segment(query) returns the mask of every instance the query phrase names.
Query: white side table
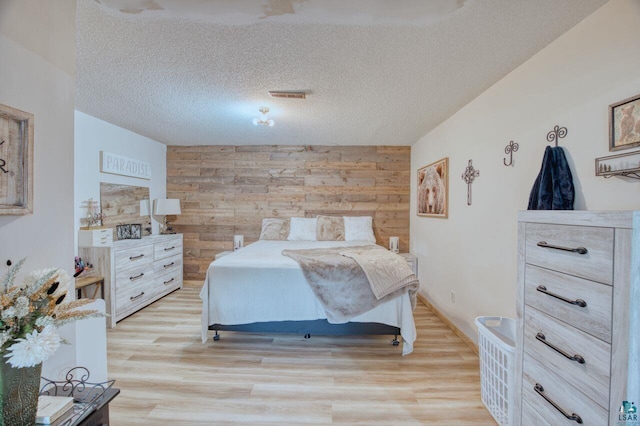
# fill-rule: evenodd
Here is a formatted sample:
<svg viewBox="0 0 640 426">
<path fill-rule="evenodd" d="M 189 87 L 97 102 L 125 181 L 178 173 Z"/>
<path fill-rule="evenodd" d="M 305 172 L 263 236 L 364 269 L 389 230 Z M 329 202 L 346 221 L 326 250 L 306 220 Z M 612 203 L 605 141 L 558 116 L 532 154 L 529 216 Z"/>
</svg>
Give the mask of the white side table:
<svg viewBox="0 0 640 426">
<path fill-rule="evenodd" d="M 233 253 L 233 251 L 224 251 L 215 255 L 215 260 L 216 260 L 229 254 Z"/>
<path fill-rule="evenodd" d="M 404 258 L 413 271 L 414 275 L 418 276 L 418 258 L 414 255 L 410 253 L 400 253 L 399 255 Z"/>
</svg>

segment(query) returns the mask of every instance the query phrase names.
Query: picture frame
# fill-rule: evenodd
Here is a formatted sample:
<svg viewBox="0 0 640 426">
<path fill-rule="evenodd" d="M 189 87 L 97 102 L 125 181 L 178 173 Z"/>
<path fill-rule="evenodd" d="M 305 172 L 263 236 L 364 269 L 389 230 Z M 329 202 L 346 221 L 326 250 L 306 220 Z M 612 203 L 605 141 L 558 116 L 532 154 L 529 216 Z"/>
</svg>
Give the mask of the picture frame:
<svg viewBox="0 0 640 426">
<path fill-rule="evenodd" d="M 125 225 L 117 225 L 116 228 L 116 235 L 118 240 L 130 239 L 131 237 L 131 225 L 127 224 L 123 224 Z"/>
<path fill-rule="evenodd" d="M 449 169 L 449 158 L 446 157 L 437 161 L 427 165 L 417 170 L 417 215 L 423 217 L 448 218 L 448 209 Z"/>
<path fill-rule="evenodd" d="M 33 199 L 34 187 L 33 182 L 34 118 L 33 114 L 0 104 L 0 215 L 10 215 L 15 216 L 33 214 Z"/>
<path fill-rule="evenodd" d="M 131 224 L 130 227 L 130 238 L 133 239 L 141 239 L 142 235 L 142 225 L 140 224 Z"/>
<path fill-rule="evenodd" d="M 626 99 L 609 106 L 609 151 L 624 150 L 640 146 L 640 94 Z"/>
</svg>

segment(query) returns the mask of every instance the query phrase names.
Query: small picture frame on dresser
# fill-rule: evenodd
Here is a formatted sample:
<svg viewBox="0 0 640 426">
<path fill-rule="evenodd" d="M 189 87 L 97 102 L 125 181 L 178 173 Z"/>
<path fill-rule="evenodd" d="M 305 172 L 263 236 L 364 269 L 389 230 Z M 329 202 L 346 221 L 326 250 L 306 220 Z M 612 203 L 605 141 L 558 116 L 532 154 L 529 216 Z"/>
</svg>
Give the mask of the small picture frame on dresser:
<svg viewBox="0 0 640 426">
<path fill-rule="evenodd" d="M 131 225 L 127 224 L 123 225 L 117 225 L 116 227 L 116 231 L 117 239 L 119 240 L 130 239 L 131 237 Z"/>
<path fill-rule="evenodd" d="M 133 239 L 141 239 L 142 233 L 142 225 L 140 224 L 131 224 L 130 227 L 130 238 Z"/>
</svg>

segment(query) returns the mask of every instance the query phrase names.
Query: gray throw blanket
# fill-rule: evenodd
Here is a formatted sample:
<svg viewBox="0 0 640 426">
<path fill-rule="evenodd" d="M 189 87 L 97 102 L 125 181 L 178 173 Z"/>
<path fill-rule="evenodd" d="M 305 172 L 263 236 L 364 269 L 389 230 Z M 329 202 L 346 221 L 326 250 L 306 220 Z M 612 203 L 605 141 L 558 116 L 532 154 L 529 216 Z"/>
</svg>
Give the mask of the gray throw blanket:
<svg viewBox="0 0 640 426">
<path fill-rule="evenodd" d="M 416 303 L 416 294 L 419 288 L 419 282 L 403 258 L 379 246 L 365 246 L 327 248 L 323 249 L 284 250 L 282 254 L 296 260 L 300 266 L 306 279 L 312 290 L 324 308 L 329 322 L 336 323 L 346 322 L 401 294 L 407 287 L 413 308 Z"/>
</svg>

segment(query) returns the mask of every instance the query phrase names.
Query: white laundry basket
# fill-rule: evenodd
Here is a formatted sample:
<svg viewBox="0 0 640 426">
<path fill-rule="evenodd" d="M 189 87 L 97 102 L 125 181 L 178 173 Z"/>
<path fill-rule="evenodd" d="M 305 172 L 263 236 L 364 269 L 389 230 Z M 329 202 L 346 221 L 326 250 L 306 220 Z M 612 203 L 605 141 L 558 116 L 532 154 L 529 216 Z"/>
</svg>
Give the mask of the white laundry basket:
<svg viewBox="0 0 640 426">
<path fill-rule="evenodd" d="M 478 328 L 478 342 L 480 359 L 481 395 L 483 402 L 498 424 L 505 426 L 512 423 L 514 406 L 513 399 L 517 396 L 514 388 L 515 372 L 515 319 L 500 317 L 482 316 L 476 318 L 475 322 Z"/>
</svg>

